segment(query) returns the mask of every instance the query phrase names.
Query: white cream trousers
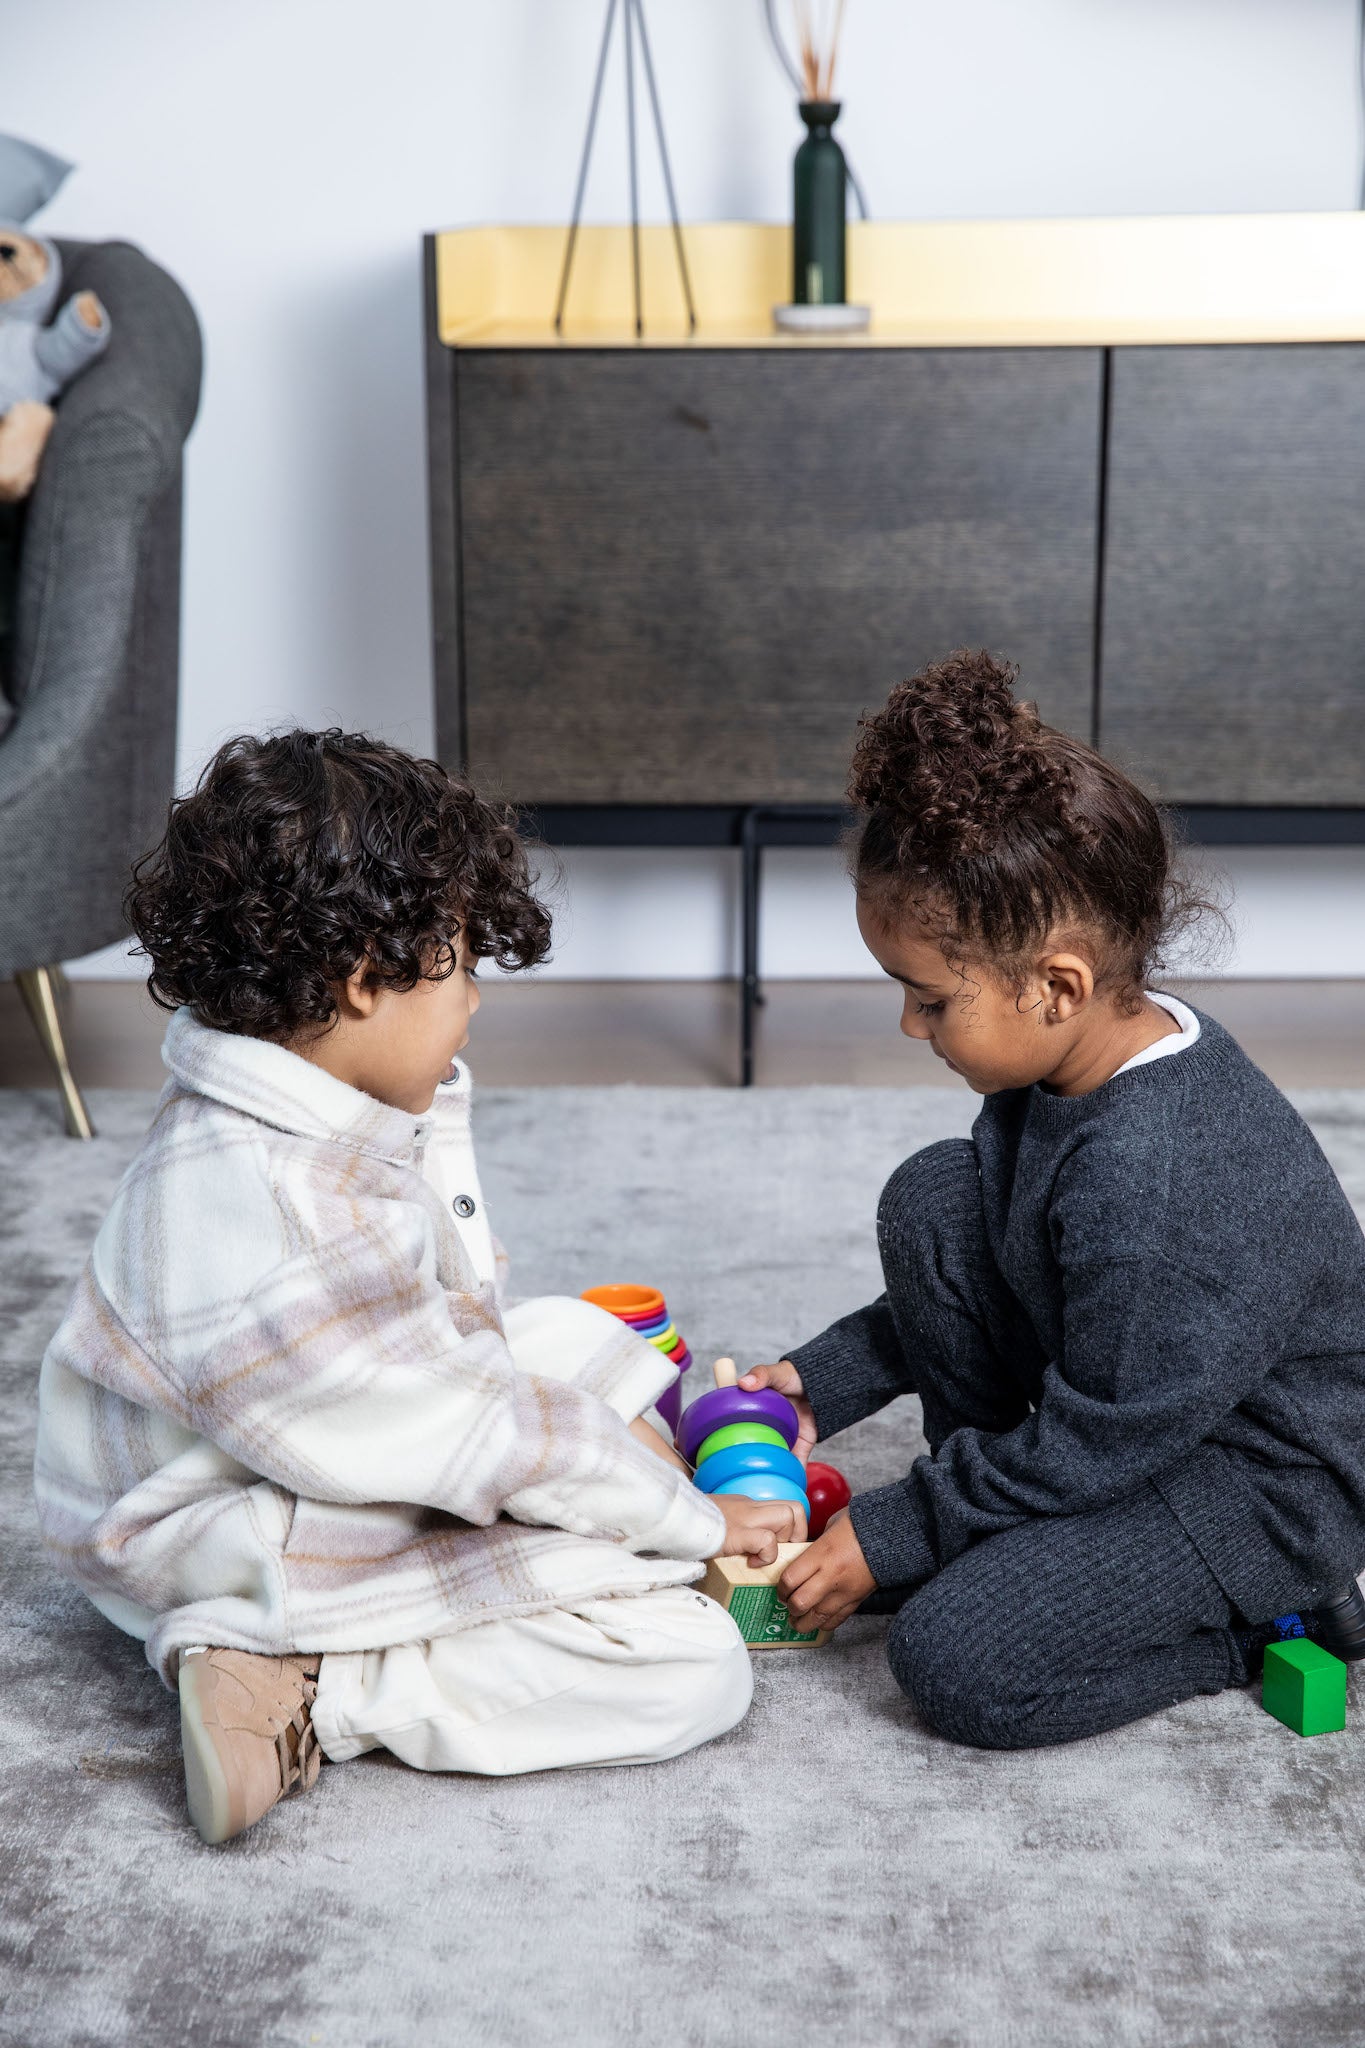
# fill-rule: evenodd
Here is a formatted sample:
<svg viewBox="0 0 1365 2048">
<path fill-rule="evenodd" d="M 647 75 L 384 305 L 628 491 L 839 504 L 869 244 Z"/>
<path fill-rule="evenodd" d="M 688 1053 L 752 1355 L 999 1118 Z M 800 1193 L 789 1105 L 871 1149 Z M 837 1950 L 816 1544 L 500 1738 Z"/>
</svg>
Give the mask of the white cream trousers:
<svg viewBox="0 0 1365 2048">
<path fill-rule="evenodd" d="M 487 1622 L 434 1640 L 367 1652 L 327 1654 L 321 1661 L 312 1724 L 326 1758 L 339 1762 L 382 1747 L 418 1769 L 504 1775 L 544 1769 L 662 1761 L 725 1733 L 747 1713 L 753 1691 L 751 1657 L 728 1613 L 689 1587 L 664 1587 L 641 1595 L 601 1598 L 573 1608 Z M 653 1408 L 645 1416 L 668 1442 L 667 1427 Z"/>
<path fill-rule="evenodd" d="M 337 1762 L 383 1747 L 417 1769 L 503 1775 L 554 1768 L 652 1762 L 676 1756 L 729 1730 L 745 1715 L 752 1696 L 751 1658 L 729 1615 L 690 1587 L 675 1587 L 481 1624 L 436 1640 L 369 1652 L 324 1655 L 311 1720 L 325 1756 Z"/>
</svg>

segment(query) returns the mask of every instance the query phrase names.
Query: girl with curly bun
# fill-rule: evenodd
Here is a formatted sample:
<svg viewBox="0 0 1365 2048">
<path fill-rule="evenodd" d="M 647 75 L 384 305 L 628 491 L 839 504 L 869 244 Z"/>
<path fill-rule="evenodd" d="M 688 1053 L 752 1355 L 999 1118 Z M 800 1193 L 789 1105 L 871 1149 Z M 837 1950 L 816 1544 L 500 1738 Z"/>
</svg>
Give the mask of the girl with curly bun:
<svg viewBox="0 0 1365 2048">
<path fill-rule="evenodd" d="M 127 902 L 157 1001 L 173 1011 L 163 1055 L 171 1074 L 145 1145 L 124 1179 L 42 1371 L 35 1480 L 40 1523 L 54 1558 L 179 1693 L 189 1812 L 205 1841 L 236 1835 L 331 1762 L 383 1746 L 417 1768 L 495 1773 L 670 1757 L 732 1727 L 750 1704 L 749 1657 L 730 1617 L 690 1589 L 707 1555 L 735 1551 L 767 1562 L 797 1529 L 791 1505 L 704 1497 L 648 1415 L 674 1371 L 657 1350 L 604 1311 L 576 1298 L 508 1302 L 473 1160 L 465 1045 L 481 958 L 522 969 L 546 956 L 551 931 L 510 816 L 439 767 L 359 734 L 302 731 L 226 744 L 138 870 Z"/>
<path fill-rule="evenodd" d="M 1159 811 L 1118 769 L 1014 699 L 1014 670 L 986 654 L 959 653 L 905 681 L 861 728 L 849 793 L 861 816 L 853 860 L 861 935 L 904 994 L 903 1032 L 923 1041 L 985 1098 L 970 1139 L 931 1144 L 897 1169 L 882 1195 L 877 1226 L 886 1292 L 744 1384 L 780 1388 L 801 1406 L 806 1449 L 909 1392 L 919 1395 L 928 1450 L 898 1482 L 863 1493 L 781 1580 L 794 1621 L 832 1627 L 865 1602 L 890 1614 L 891 1669 L 932 1727 L 961 1742 L 1005 1749 L 1074 1740 L 1251 1678 L 1272 1635 L 1315 1635 L 1344 1657 L 1365 1655 L 1365 1606 L 1353 1580 L 1365 1561 L 1365 1239 L 1340 1186 L 1305 1123 L 1218 1023 L 1151 985 L 1170 938 L 1204 907 L 1179 882 Z"/>
</svg>

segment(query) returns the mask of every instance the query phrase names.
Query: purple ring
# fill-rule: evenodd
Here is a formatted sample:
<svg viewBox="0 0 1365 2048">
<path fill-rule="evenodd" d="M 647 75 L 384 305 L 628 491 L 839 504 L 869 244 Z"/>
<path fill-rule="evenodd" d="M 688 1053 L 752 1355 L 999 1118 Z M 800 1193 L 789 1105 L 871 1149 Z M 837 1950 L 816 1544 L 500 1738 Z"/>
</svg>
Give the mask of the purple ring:
<svg viewBox="0 0 1365 2048">
<path fill-rule="evenodd" d="M 689 1463 L 706 1436 L 728 1424 L 742 1422 L 762 1422 L 776 1428 L 790 1448 L 796 1441 L 798 1426 L 795 1408 L 787 1398 L 767 1388 L 751 1391 L 735 1386 L 714 1389 L 693 1402 L 682 1415 L 676 1438 L 678 1448 Z"/>
</svg>

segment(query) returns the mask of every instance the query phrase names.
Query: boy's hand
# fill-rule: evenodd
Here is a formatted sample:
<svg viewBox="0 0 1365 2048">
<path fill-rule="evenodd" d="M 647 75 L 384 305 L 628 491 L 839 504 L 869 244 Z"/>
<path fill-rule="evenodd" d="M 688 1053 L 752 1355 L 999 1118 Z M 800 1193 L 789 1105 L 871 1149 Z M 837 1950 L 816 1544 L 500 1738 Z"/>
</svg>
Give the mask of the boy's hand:
<svg viewBox="0 0 1365 2048">
<path fill-rule="evenodd" d="M 810 1403 L 805 1397 L 803 1383 L 796 1369 L 788 1359 L 774 1364 L 762 1365 L 743 1375 L 738 1382 L 739 1386 L 752 1392 L 767 1386 L 791 1399 L 796 1410 L 798 1419 L 798 1435 L 792 1451 L 805 1464 L 817 1440 L 817 1431 Z"/>
<path fill-rule="evenodd" d="M 777 1586 L 780 1597 L 785 1601 L 793 1624 L 804 1630 L 832 1630 L 849 1617 L 877 1585 L 867 1565 L 846 1508 L 835 1514 L 821 1536 L 788 1566 Z"/>
<path fill-rule="evenodd" d="M 775 1562 L 779 1544 L 804 1542 L 808 1523 L 800 1506 L 797 1502 L 752 1500 L 744 1496 L 723 1494 L 710 1496 L 726 1519 L 726 1535 L 714 1556 L 743 1555 L 752 1568 Z"/>
</svg>

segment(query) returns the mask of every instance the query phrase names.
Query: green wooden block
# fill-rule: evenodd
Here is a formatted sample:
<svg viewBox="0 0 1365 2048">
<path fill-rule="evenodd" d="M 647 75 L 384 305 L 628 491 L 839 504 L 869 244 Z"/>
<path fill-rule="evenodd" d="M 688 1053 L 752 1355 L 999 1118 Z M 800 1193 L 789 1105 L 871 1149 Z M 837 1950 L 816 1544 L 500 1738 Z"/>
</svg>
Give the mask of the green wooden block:
<svg viewBox="0 0 1365 2048">
<path fill-rule="evenodd" d="M 1347 1665 L 1308 1637 L 1272 1644 L 1266 1648 L 1263 1671 L 1262 1704 L 1267 1711 L 1301 1736 L 1342 1731 L 1346 1723 Z"/>
</svg>

